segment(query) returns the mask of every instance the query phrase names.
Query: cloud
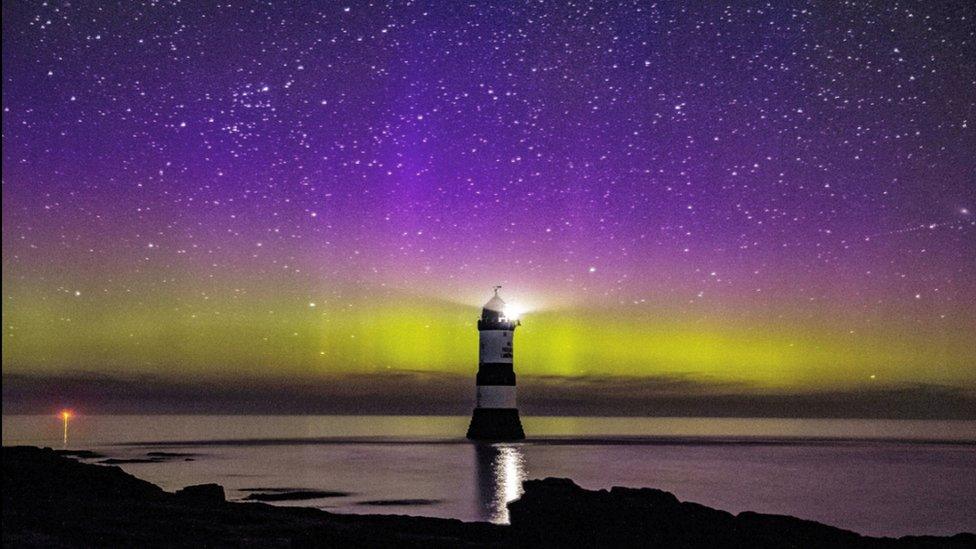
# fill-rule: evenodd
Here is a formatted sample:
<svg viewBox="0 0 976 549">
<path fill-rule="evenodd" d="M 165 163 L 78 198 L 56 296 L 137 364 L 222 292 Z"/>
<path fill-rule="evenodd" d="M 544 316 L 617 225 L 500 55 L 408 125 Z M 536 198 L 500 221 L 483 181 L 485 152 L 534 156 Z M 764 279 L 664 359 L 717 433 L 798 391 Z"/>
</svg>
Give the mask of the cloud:
<svg viewBox="0 0 976 549">
<path fill-rule="evenodd" d="M 976 419 L 976 392 L 971 388 L 925 384 L 911 384 L 852 388 L 824 391 L 769 391 L 744 383 L 703 381 L 687 377 L 659 377 L 647 378 L 603 378 L 530 380 L 522 394 L 522 408 L 529 412 L 565 415 L 701 416 L 720 417 L 746 417 L 885 418 Z"/>
<path fill-rule="evenodd" d="M 219 413 L 224 414 L 421 414 L 465 415 L 471 411 L 474 389 L 472 377 L 433 372 L 398 370 L 382 374 L 358 374 L 285 381 L 255 378 L 173 380 L 155 376 L 118 376 L 90 373 L 55 375 L 4 374 L 3 379 L 3 414 L 50 413 L 67 406 L 89 414 Z M 971 388 L 919 384 L 811 392 L 767 392 L 745 383 L 723 382 L 684 376 L 620 377 L 592 377 L 522 376 L 519 382 L 520 410 L 531 415 L 773 417 L 945 418 L 976 419 L 976 393 Z"/>
</svg>

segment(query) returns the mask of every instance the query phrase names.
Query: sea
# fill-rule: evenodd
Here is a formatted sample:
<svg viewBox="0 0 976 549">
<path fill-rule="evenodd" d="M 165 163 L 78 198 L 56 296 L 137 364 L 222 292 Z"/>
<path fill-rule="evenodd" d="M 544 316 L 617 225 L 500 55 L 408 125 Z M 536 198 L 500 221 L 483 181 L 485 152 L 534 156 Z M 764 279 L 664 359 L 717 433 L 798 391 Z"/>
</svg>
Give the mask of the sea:
<svg viewBox="0 0 976 549">
<path fill-rule="evenodd" d="M 527 440 L 519 443 L 473 444 L 464 439 L 468 417 L 398 416 L 124 416 L 89 416 L 78 414 L 68 419 L 67 432 L 60 416 L 4 415 L 1 421 L 3 445 L 33 445 L 72 450 L 91 450 L 103 456 L 85 461 L 117 460 L 124 471 L 169 490 L 206 482 L 224 485 L 229 500 L 242 500 L 252 494 L 282 493 L 291 490 L 334 492 L 323 497 L 273 504 L 312 507 L 339 513 L 403 514 L 505 523 L 509 520 L 506 503 L 520 497 L 522 480 L 564 476 L 589 489 L 606 489 L 613 486 L 652 487 L 672 492 L 679 498 L 735 513 L 747 510 L 796 516 L 875 536 L 944 535 L 976 530 L 976 421 L 853 420 L 845 419 L 523 417 Z"/>
</svg>

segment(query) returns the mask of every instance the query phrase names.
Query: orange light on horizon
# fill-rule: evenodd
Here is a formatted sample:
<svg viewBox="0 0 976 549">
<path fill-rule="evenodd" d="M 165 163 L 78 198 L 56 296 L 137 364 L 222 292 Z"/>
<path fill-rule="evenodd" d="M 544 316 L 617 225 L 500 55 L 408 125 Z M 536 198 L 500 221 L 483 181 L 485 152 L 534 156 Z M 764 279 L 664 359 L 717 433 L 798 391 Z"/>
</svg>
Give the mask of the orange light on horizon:
<svg viewBox="0 0 976 549">
<path fill-rule="evenodd" d="M 68 437 L 68 423 L 70 418 L 74 415 L 72 411 L 68 409 L 64 409 L 59 413 L 63 423 L 63 431 L 62 446 L 67 449 Z"/>
</svg>

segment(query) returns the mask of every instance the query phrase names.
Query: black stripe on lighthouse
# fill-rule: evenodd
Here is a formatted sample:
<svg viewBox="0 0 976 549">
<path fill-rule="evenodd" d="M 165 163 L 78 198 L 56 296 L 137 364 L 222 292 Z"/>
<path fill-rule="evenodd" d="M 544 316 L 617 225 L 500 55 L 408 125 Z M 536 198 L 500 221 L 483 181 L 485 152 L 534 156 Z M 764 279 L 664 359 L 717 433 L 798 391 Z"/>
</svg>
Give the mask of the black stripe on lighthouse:
<svg viewBox="0 0 976 549">
<path fill-rule="evenodd" d="M 515 386 L 516 384 L 514 369 L 512 364 L 490 364 L 479 364 L 476 380 L 478 386 L 490 385 L 511 386 Z"/>
</svg>

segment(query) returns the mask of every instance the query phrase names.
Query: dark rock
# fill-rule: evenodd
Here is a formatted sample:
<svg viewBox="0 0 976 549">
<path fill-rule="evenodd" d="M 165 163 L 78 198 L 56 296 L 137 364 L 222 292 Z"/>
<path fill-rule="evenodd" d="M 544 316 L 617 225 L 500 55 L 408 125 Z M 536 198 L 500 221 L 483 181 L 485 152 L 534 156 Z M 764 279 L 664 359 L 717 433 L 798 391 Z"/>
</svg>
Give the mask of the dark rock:
<svg viewBox="0 0 976 549">
<path fill-rule="evenodd" d="M 301 500 L 307 500 L 325 498 L 344 497 L 350 495 L 348 492 L 332 491 L 310 490 L 277 491 L 265 491 L 250 494 L 242 499 L 252 501 L 278 501 Z"/>
<path fill-rule="evenodd" d="M 3 447 L 3 480 L 4 518 L 6 518 L 6 505 L 8 498 L 22 497 L 32 501 L 44 496 L 54 500 L 92 497 L 122 500 L 158 500 L 167 494 L 159 487 L 130 475 L 115 467 L 105 467 L 82 463 L 61 456 L 53 450 L 22 446 L 18 447 Z"/>
<path fill-rule="evenodd" d="M 203 505 L 216 505 L 226 502 L 224 488 L 220 485 L 211 483 L 209 484 L 192 485 L 176 491 L 175 495 L 188 502 Z"/>
<path fill-rule="evenodd" d="M 306 490 L 306 488 L 288 487 L 244 487 L 239 489 L 240 491 L 247 492 L 288 492 L 301 491 Z"/>
<path fill-rule="evenodd" d="M 150 458 L 108 458 L 99 461 L 100 464 L 112 465 L 127 464 L 134 464 L 157 463 L 163 461 L 162 459 Z"/>
<path fill-rule="evenodd" d="M 171 452 L 157 451 L 151 451 L 146 453 L 146 456 L 152 458 L 160 458 L 164 459 L 184 457 L 191 457 L 197 455 L 192 453 Z"/>
<path fill-rule="evenodd" d="M 378 506 L 418 506 L 433 505 L 441 502 L 441 500 L 433 499 L 393 499 L 371 500 L 358 502 L 359 505 Z"/>
<path fill-rule="evenodd" d="M 520 537 L 536 544 L 592 544 L 626 546 L 674 546 L 680 539 L 690 548 L 727 542 L 719 533 L 730 531 L 733 517 L 727 513 L 691 504 L 686 508 L 670 493 L 652 489 L 614 488 L 610 491 L 594 491 L 584 490 L 568 479 L 547 479 L 539 481 L 528 481 L 524 483 L 525 492 L 520 499 L 509 504 L 511 525 L 518 531 Z"/>
<path fill-rule="evenodd" d="M 745 512 L 735 515 L 694 503 L 679 501 L 673 494 L 655 489 L 615 488 L 597 491 L 585 490 L 566 478 L 525 481 L 523 497 L 508 505 L 514 538 L 524 545 L 537 546 L 681 547 L 771 548 L 803 547 L 834 548 L 975 547 L 976 535 L 962 534 L 949 538 L 868 538 L 846 530 L 792 517 Z"/>
<path fill-rule="evenodd" d="M 193 461 L 194 454 L 186 453 L 170 452 L 152 451 L 145 454 L 146 457 L 120 458 L 109 458 L 99 461 L 99 463 L 109 465 L 132 464 L 139 464 L 158 463 L 171 461 L 181 457 L 185 461 Z M 81 457 L 104 457 L 97 454 L 92 453 L 92 456 L 78 456 Z"/>
<path fill-rule="evenodd" d="M 57 454 L 62 456 L 71 457 L 82 459 L 93 459 L 106 457 L 104 455 L 99 453 L 88 450 L 54 450 Z"/>
</svg>

